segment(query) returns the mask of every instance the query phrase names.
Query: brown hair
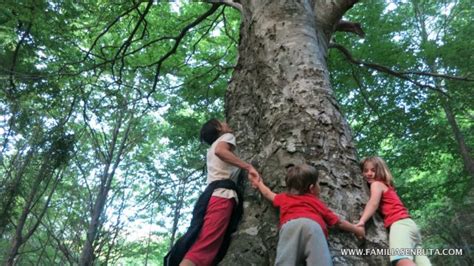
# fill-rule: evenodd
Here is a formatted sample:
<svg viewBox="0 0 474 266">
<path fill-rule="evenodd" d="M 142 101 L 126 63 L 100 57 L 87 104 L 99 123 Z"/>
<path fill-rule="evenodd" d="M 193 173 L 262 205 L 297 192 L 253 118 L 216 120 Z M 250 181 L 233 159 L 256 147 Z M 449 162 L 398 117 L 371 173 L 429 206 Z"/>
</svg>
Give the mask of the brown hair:
<svg viewBox="0 0 474 266">
<path fill-rule="evenodd" d="M 318 179 L 318 173 L 316 169 L 312 166 L 305 164 L 302 164 L 294 166 L 290 166 L 287 171 L 286 179 L 285 181 L 287 186 L 287 190 L 289 191 L 293 190 L 298 192 L 300 194 L 304 194 L 309 192 L 310 186 L 317 183 Z"/>
<path fill-rule="evenodd" d="M 363 159 L 360 163 L 361 172 L 362 171 L 364 171 L 364 167 L 367 162 L 369 162 L 373 164 L 375 168 L 375 180 L 384 182 L 386 185 L 391 186 L 393 187 L 394 185 L 393 181 L 393 177 L 387 165 L 383 159 L 377 156 L 370 156 L 372 157 L 367 157 Z"/>
</svg>

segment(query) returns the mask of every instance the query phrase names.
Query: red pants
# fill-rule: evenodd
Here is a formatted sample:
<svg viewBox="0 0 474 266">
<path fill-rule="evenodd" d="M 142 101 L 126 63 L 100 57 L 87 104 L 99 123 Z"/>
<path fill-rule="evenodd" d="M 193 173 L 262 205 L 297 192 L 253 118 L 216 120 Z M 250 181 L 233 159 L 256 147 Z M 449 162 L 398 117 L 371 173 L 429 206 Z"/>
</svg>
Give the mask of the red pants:
<svg viewBox="0 0 474 266">
<path fill-rule="evenodd" d="M 234 205 L 236 204 L 235 200 L 212 196 L 209 202 L 204 219 L 203 226 L 195 242 L 186 254 L 184 258 L 189 260 L 198 266 L 207 266 L 212 264 L 224 239 L 225 232 L 229 224 Z"/>
</svg>

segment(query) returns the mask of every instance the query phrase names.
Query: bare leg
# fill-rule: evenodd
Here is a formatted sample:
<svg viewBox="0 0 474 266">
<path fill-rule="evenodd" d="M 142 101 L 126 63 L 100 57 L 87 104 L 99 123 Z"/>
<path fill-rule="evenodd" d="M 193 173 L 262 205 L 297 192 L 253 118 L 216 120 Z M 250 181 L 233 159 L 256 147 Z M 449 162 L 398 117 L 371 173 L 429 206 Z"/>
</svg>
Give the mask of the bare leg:
<svg viewBox="0 0 474 266">
<path fill-rule="evenodd" d="M 192 261 L 187 259 L 183 259 L 179 265 L 180 266 L 195 266 L 195 265 Z"/>
<path fill-rule="evenodd" d="M 404 259 L 400 259 L 396 264 L 396 266 L 416 266 L 416 265 L 412 260 L 405 258 Z"/>
</svg>

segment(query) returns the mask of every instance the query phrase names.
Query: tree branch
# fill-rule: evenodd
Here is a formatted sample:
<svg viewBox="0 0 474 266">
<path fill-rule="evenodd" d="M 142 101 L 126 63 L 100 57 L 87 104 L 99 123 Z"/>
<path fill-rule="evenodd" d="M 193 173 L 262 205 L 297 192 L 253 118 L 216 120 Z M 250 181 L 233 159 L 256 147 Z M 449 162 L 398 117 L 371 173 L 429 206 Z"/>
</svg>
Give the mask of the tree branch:
<svg viewBox="0 0 474 266">
<path fill-rule="evenodd" d="M 370 102 L 369 97 L 362 83 L 357 75 L 353 66 L 351 66 L 351 71 L 353 79 L 356 83 L 357 84 L 357 88 L 364 102 L 372 114 L 375 114 L 377 121 L 381 121 L 382 120 L 382 116 L 377 105 L 373 105 L 371 100 Z M 367 116 L 363 118 L 363 124 L 365 128 L 366 126 L 364 125 L 370 125 L 371 129 L 374 125 L 375 124 L 370 124 L 369 121 L 371 117 L 372 116 Z M 355 136 L 354 137 L 355 139 L 359 137 L 362 132 L 360 130 L 355 132 Z M 380 123 L 381 126 L 385 128 L 386 123 Z"/>
<path fill-rule="evenodd" d="M 336 43 L 330 43 L 329 48 L 335 48 L 342 52 L 348 61 L 352 63 L 357 65 L 361 65 L 368 68 L 394 76 L 407 81 L 421 88 L 433 90 L 444 95 L 449 98 L 449 95 L 445 92 L 436 87 L 431 85 L 423 84 L 411 78 L 406 76 L 409 73 L 405 72 L 400 72 L 393 70 L 388 67 L 378 64 L 365 62 L 354 58 L 348 49 L 341 45 Z M 420 73 L 427 75 L 431 74 L 434 75 L 433 73 L 417 72 L 409 72 L 410 74 L 414 74 L 421 75 Z M 449 78 L 456 79 L 455 77 L 447 76 L 444 78 Z M 441 76 L 441 74 L 437 74 L 435 75 Z"/>
<path fill-rule="evenodd" d="M 58 236 L 56 236 L 52 229 L 49 228 L 45 223 L 40 220 L 41 221 L 41 225 L 45 228 L 48 233 L 48 235 L 52 237 L 56 242 L 56 245 L 57 247 L 62 253 L 66 259 L 71 265 L 75 263 L 73 262 L 77 263 L 77 260 L 75 260 L 70 250 L 63 242 Z M 34 214 L 37 219 L 38 219 L 36 215 Z M 65 228 L 62 230 L 65 231 Z"/>
<path fill-rule="evenodd" d="M 222 10 L 210 24 L 205 31 L 199 38 L 192 46 L 192 51 L 190 56 L 186 60 L 185 64 L 187 64 L 192 55 L 194 55 L 196 51 L 197 47 L 197 46 L 206 35 L 213 29 L 215 24 L 219 24 L 217 23 L 216 23 L 219 17 L 224 14 L 224 7 Z"/>
<path fill-rule="evenodd" d="M 341 20 L 336 24 L 335 31 L 350 32 L 356 34 L 361 38 L 363 38 L 365 37 L 365 33 L 362 28 L 360 23 L 357 23 L 344 20 Z"/>
<path fill-rule="evenodd" d="M 40 213 L 37 217 L 37 221 L 33 224 L 32 228 L 27 232 L 23 239 L 25 242 L 31 237 L 36 230 L 40 224 L 42 219 L 49 207 L 50 202 L 58 184 L 62 178 L 61 173 L 62 172 L 58 172 L 54 181 L 53 185 L 44 205 Z"/>
<path fill-rule="evenodd" d="M 352 8 L 354 4 L 358 3 L 358 0 L 326 0 L 324 1 L 314 1 L 314 5 L 313 7 L 316 17 L 317 22 L 321 24 L 326 31 L 332 31 L 337 23 L 348 10 Z"/>
<path fill-rule="evenodd" d="M 227 19 L 225 15 L 225 12 L 223 12 L 223 15 L 224 31 L 226 35 L 230 39 L 236 44 L 240 43 L 230 34 L 230 33 L 227 27 L 228 24 Z"/>
<path fill-rule="evenodd" d="M 117 58 L 120 54 L 124 55 L 128 49 L 129 47 L 134 41 L 133 39 L 139 28 L 143 21 L 144 22 L 146 30 L 146 22 L 145 18 L 149 11 L 154 1 L 155 0 L 149 0 L 147 5 L 143 13 L 140 12 L 137 7 L 138 12 L 140 15 L 140 17 L 133 30 L 127 39 L 122 45 L 117 52 L 115 57 Z M 119 82 L 121 83 L 123 69 L 125 65 L 124 58 L 122 55 L 120 63 L 121 62 L 119 73 Z M 113 72 L 114 65 L 116 60 L 113 60 L 112 67 L 112 74 Z M 142 36 L 138 39 L 142 39 L 145 35 L 143 33 Z"/>
<path fill-rule="evenodd" d="M 105 35 L 111 28 L 125 16 L 132 12 L 134 10 L 138 8 L 138 7 L 141 3 L 141 1 L 137 1 L 134 6 L 121 14 L 111 23 L 105 28 L 105 30 L 100 33 L 94 41 L 88 51 L 83 58 L 82 62 L 84 62 L 91 53 L 93 49 L 101 37 Z"/>
<path fill-rule="evenodd" d="M 474 79 L 471 79 L 466 77 L 462 77 L 452 76 L 444 74 L 427 72 L 413 71 L 408 71 L 406 72 L 399 72 L 400 74 L 407 75 L 413 75 L 428 76 L 437 78 L 441 78 L 455 80 L 461 81 L 474 82 Z"/>
<path fill-rule="evenodd" d="M 15 71 L 14 70 L 16 66 L 17 61 L 20 48 L 25 41 L 31 30 L 32 24 L 30 21 L 27 25 L 26 29 L 23 33 L 20 39 L 15 48 L 12 60 L 12 64 L 10 68 L 10 75 L 9 79 L 11 87 L 11 92 L 10 94 L 8 90 L 6 90 L 6 96 L 9 97 L 9 96 L 14 97 L 13 94 L 16 89 L 16 87 L 13 76 L 14 76 Z M 21 20 L 18 27 L 20 31 L 21 30 L 23 22 L 22 24 Z"/>
<path fill-rule="evenodd" d="M 241 4 L 233 1 L 231 0 L 208 0 L 209 3 L 217 4 L 221 4 L 226 5 L 232 7 L 236 9 L 241 13 L 242 13 L 243 9 Z"/>
<path fill-rule="evenodd" d="M 211 8 L 191 23 L 187 25 L 187 26 L 183 28 L 178 36 L 174 38 L 175 42 L 173 48 L 156 62 L 151 65 L 156 65 L 156 71 L 153 84 L 152 89 L 148 94 L 147 98 L 153 93 L 157 90 L 156 89 L 158 82 L 160 73 L 160 69 L 163 62 L 169 57 L 176 52 L 179 45 L 182 40 L 186 34 L 189 30 L 203 21 L 217 10 L 220 5 L 218 4 L 212 4 Z"/>
</svg>

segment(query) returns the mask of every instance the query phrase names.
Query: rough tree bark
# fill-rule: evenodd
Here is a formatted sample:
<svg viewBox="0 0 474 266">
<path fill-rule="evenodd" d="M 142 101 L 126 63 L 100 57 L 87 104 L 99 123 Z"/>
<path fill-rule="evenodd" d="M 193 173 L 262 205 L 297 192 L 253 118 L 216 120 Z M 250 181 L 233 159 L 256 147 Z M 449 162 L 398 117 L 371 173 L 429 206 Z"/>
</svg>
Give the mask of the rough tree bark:
<svg viewBox="0 0 474 266">
<path fill-rule="evenodd" d="M 329 40 L 336 24 L 342 16 L 356 1 L 333 0 L 309 1 L 241 1 L 241 26 L 238 63 L 226 95 L 226 117 L 236 134 L 240 156 L 255 164 L 268 185 L 277 192 L 284 191 L 285 165 L 306 162 L 317 167 L 320 173 L 323 200 L 341 217 L 353 222 L 359 218 L 367 199 L 367 189 L 361 176 L 349 126 L 340 111 L 331 89 L 326 61 Z M 244 218 L 221 265 L 270 265 L 274 263 L 276 243 L 278 238 L 277 223 L 277 211 L 255 192 L 248 190 L 246 194 Z M 340 248 L 382 248 L 387 246 L 386 232 L 378 218 L 368 225 L 367 239 L 365 243 L 358 242 L 352 234 L 331 230 L 329 243 L 334 263 L 338 265 L 385 265 L 388 261 L 388 257 L 372 256 L 359 257 L 340 255 Z"/>
</svg>

